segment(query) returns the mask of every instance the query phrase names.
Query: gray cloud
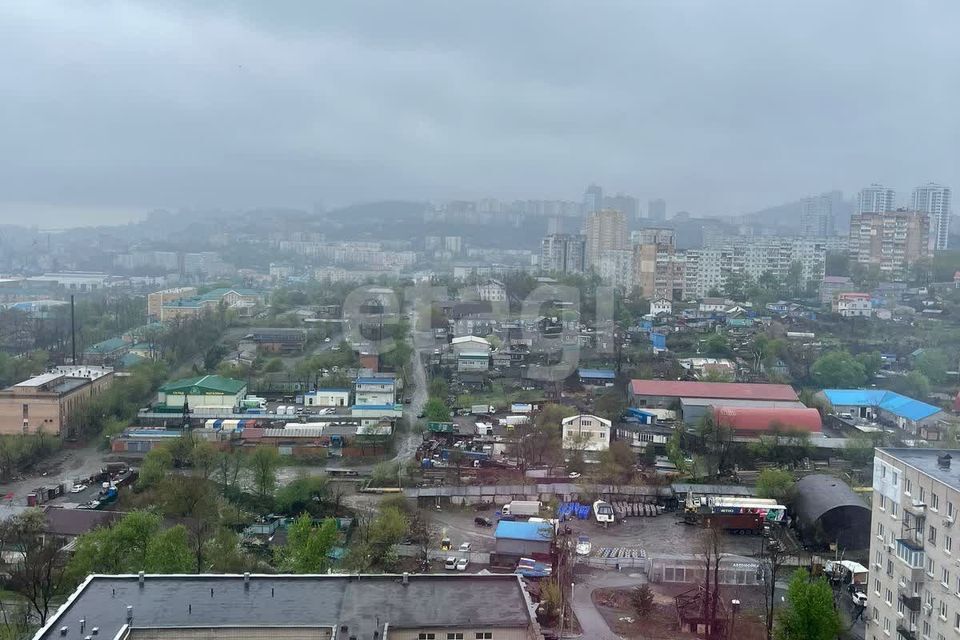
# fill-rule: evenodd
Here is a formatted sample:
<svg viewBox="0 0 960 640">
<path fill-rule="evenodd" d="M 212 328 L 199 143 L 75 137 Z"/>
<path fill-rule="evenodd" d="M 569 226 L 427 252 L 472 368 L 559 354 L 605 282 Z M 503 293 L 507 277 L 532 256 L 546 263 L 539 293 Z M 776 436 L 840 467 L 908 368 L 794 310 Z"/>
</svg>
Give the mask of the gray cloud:
<svg viewBox="0 0 960 640">
<path fill-rule="evenodd" d="M 705 213 L 737 213 L 833 187 L 850 190 L 881 180 L 903 191 L 930 178 L 957 185 L 959 43 L 953 33 L 960 11 L 955 3 L 800 2 L 674 2 L 327 2 L 277 3 L 27 2 L 0 3 L 0 87 L 0 221 L 16 221 L 26 209 L 79 221 L 100 211 L 133 216 L 153 207 L 292 205 L 387 198 L 536 197 L 577 198 L 590 180 L 643 197 L 664 196 L 672 207 Z"/>
</svg>

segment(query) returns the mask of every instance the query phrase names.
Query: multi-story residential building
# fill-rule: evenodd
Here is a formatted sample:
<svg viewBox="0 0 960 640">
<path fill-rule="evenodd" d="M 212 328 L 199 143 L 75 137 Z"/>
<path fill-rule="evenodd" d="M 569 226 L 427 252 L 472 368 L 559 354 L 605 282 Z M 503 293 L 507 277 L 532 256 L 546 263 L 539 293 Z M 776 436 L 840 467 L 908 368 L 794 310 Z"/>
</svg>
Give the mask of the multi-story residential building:
<svg viewBox="0 0 960 640">
<path fill-rule="evenodd" d="M 176 288 L 165 289 L 148 294 L 147 299 L 147 312 L 148 320 L 155 321 L 161 319 L 161 309 L 165 303 L 174 301 L 183 298 L 193 297 L 197 295 L 197 289 L 194 287 L 180 287 Z"/>
<path fill-rule="evenodd" d="M 635 220 L 639 218 L 639 201 L 635 197 L 619 193 L 614 196 L 607 196 L 603 198 L 603 208 L 622 211 L 629 220 Z"/>
<path fill-rule="evenodd" d="M 602 189 L 598 184 L 590 184 L 585 191 L 583 202 L 583 210 L 585 214 L 589 214 L 601 211 L 603 207 L 603 194 Z"/>
<path fill-rule="evenodd" d="M 594 415 L 581 414 L 564 418 L 561 423 L 563 447 L 567 449 L 576 449 L 582 451 L 602 451 L 608 449 L 610 445 L 610 439 L 611 421 Z"/>
<path fill-rule="evenodd" d="M 851 216 L 849 239 L 849 254 L 851 260 L 865 266 L 877 266 L 885 275 L 902 276 L 908 267 L 919 260 L 923 260 L 929 258 L 929 217 L 926 213 L 905 210 L 901 210 L 878 213 L 859 213 Z"/>
<path fill-rule="evenodd" d="M 549 273 L 583 273 L 585 269 L 585 237 L 581 235 L 559 234 L 546 235 L 541 242 L 540 267 L 541 271 Z"/>
<path fill-rule="evenodd" d="M 842 200 L 842 191 L 832 191 L 821 195 L 804 198 L 801 203 L 801 235 L 805 237 L 825 237 L 832 236 L 835 231 L 835 211 Z"/>
<path fill-rule="evenodd" d="M 761 238 L 727 237 L 719 240 L 712 246 L 686 252 L 683 279 L 683 297 L 688 298 L 705 296 L 712 290 L 724 291 L 729 274 L 747 275 L 755 280 L 768 272 L 778 279 L 786 279 L 794 262 L 802 266 L 801 277 L 804 284 L 814 281 L 819 282 L 823 277 L 826 254 L 830 247 L 842 246 L 842 242 L 833 238 L 803 238 L 769 237 Z"/>
<path fill-rule="evenodd" d="M 261 301 L 262 297 L 259 292 L 247 289 L 237 289 L 219 288 L 198 296 L 178 298 L 161 303 L 159 321 L 168 321 L 180 318 L 192 318 L 201 316 L 206 313 L 214 311 L 221 305 L 239 312 L 243 315 L 249 315 L 248 311 L 256 307 Z"/>
<path fill-rule="evenodd" d="M 932 182 L 915 188 L 913 192 L 912 203 L 913 210 L 925 213 L 929 216 L 932 248 L 937 251 L 948 249 L 951 210 L 951 189 Z"/>
<path fill-rule="evenodd" d="M 629 250 L 607 249 L 601 251 L 595 267 L 596 272 L 603 283 L 629 291 L 634 287 L 634 279 L 633 252 Z"/>
<path fill-rule="evenodd" d="M 952 459 L 960 456 L 960 451 L 925 448 L 880 448 L 875 451 L 873 475 L 872 512 L 868 600 L 864 617 L 867 621 L 865 637 L 869 640 L 884 640 L 888 638 L 939 640 L 957 637 L 960 621 L 960 565 L 957 560 L 960 540 L 955 523 L 960 502 L 960 476 L 952 466 Z"/>
<path fill-rule="evenodd" d="M 896 200 L 895 191 L 878 184 L 873 184 L 859 191 L 858 197 L 857 214 L 869 213 L 881 213 L 896 210 Z"/>
<path fill-rule="evenodd" d="M 77 427 L 73 419 L 77 412 L 91 399 L 110 386 L 114 379 L 113 369 L 93 366 L 75 366 L 71 367 L 59 367 L 49 372 L 31 378 L 0 391 L 0 435 L 43 433 L 67 437 L 75 434 Z"/>
<path fill-rule="evenodd" d="M 232 267 L 224 262 L 216 252 L 199 252 L 197 253 L 186 253 L 183 255 L 182 268 L 182 272 L 187 275 L 193 275 L 201 277 L 214 277 L 223 275 L 227 275 L 232 271 Z"/>
<path fill-rule="evenodd" d="M 647 217 L 652 220 L 660 222 L 666 220 L 666 204 L 665 200 L 659 198 L 648 201 L 648 213 Z"/>
<path fill-rule="evenodd" d="M 489 279 L 477 285 L 477 292 L 479 300 L 489 302 L 505 302 L 507 299 L 507 291 L 505 285 L 498 280 L 493 279 Z"/>
<path fill-rule="evenodd" d="M 612 210 L 601 210 L 589 214 L 586 219 L 585 228 L 586 245 L 585 260 L 587 266 L 595 269 L 602 252 L 609 250 L 628 250 L 628 239 L 626 217 L 623 212 Z"/>
<path fill-rule="evenodd" d="M 682 295 L 683 283 L 684 261 L 677 259 L 674 240 L 674 231 L 670 229 L 646 228 L 631 235 L 635 243 L 633 250 L 634 285 L 640 288 L 643 295 L 648 298 L 662 296 L 671 300 Z"/>
<path fill-rule="evenodd" d="M 873 314 L 873 308 L 870 294 L 855 292 L 838 293 L 832 305 L 833 311 L 844 317 L 871 317 Z"/>
</svg>

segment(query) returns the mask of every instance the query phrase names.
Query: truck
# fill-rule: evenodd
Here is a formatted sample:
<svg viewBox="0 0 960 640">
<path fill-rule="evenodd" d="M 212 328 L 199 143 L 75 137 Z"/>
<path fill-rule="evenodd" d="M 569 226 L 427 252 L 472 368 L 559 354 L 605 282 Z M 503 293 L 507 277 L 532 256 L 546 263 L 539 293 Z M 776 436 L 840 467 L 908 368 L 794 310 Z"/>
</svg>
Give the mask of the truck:
<svg viewBox="0 0 960 640">
<path fill-rule="evenodd" d="M 697 523 L 697 521 L 704 526 L 723 530 L 734 534 L 747 535 L 758 535 L 763 533 L 765 521 L 763 517 L 756 513 L 717 513 L 695 516 L 687 522 Z"/>
<path fill-rule="evenodd" d="M 539 501 L 514 500 L 506 504 L 501 509 L 501 513 L 506 516 L 538 516 L 543 504 Z"/>
<path fill-rule="evenodd" d="M 241 401 L 241 408 L 246 409 L 266 409 L 266 399 L 254 396 L 248 396 Z"/>
<path fill-rule="evenodd" d="M 596 500 L 593 505 L 593 510 L 596 522 L 605 525 L 615 522 L 615 514 L 612 505 L 602 500 Z"/>
<path fill-rule="evenodd" d="M 766 524 L 782 522 L 787 508 L 771 499 L 749 498 L 725 496 L 714 496 L 703 498 L 695 498 L 688 494 L 684 509 L 683 518 L 686 523 L 718 528 L 736 534 L 763 534 Z"/>
<path fill-rule="evenodd" d="M 471 406 L 470 413 L 474 415 L 480 415 L 491 414 L 495 413 L 495 408 L 491 405 L 480 404 L 478 405 L 476 404 Z"/>
</svg>

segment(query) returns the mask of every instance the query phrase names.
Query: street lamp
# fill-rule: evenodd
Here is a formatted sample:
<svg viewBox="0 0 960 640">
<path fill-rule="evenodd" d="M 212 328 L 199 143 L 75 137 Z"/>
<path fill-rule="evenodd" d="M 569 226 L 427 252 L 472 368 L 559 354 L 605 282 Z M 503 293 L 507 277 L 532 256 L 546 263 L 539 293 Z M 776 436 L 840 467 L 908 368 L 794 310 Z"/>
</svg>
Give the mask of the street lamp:
<svg viewBox="0 0 960 640">
<path fill-rule="evenodd" d="M 731 607 L 732 613 L 731 618 L 730 627 L 727 632 L 727 637 L 730 638 L 735 624 L 735 620 L 736 614 L 740 607 L 741 603 L 739 599 L 731 599 Z"/>
</svg>

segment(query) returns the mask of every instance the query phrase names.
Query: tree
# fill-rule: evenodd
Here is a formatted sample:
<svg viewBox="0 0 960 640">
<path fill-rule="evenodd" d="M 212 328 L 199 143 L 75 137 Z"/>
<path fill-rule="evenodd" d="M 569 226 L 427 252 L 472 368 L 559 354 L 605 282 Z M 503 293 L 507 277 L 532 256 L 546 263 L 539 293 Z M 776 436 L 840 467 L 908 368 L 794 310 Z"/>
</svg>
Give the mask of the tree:
<svg viewBox="0 0 960 640">
<path fill-rule="evenodd" d="M 883 363 L 882 358 L 879 352 L 875 351 L 871 352 L 857 354 L 856 359 L 864 368 L 864 372 L 867 378 L 868 379 L 872 379 L 882 367 Z"/>
<path fill-rule="evenodd" d="M 862 386 L 866 380 L 865 367 L 847 352 L 843 351 L 831 351 L 818 358 L 813 364 L 812 371 L 814 382 L 819 386 L 825 388 L 854 388 Z"/>
<path fill-rule="evenodd" d="M 722 334 L 714 333 L 703 341 L 703 351 L 706 355 L 716 357 L 722 357 L 730 354 L 730 348 L 728 340 Z"/>
<path fill-rule="evenodd" d="M 427 421 L 434 422 L 449 422 L 451 418 L 450 410 L 442 399 L 431 396 L 425 404 L 423 412 Z"/>
<path fill-rule="evenodd" d="M 788 585 L 786 606 L 781 609 L 777 617 L 777 624 L 774 635 L 777 640 L 834 640 L 841 629 L 839 615 L 834 606 L 832 589 L 824 578 L 811 580 L 803 569 L 798 569 L 793 575 Z"/>
<path fill-rule="evenodd" d="M 261 501 L 272 495 L 277 483 L 277 472 L 280 465 L 280 455 L 275 447 L 259 446 L 248 456 L 248 466 L 251 473 L 253 485 Z"/>
<path fill-rule="evenodd" d="M 63 549 L 63 540 L 45 534 L 46 524 L 44 514 L 38 509 L 31 509 L 0 523 L 0 547 L 18 558 L 7 565 L 8 576 L 7 587 L 24 597 L 41 623 L 45 623 L 54 599 L 63 593 L 68 583 L 65 571 L 67 556 Z"/>
<path fill-rule="evenodd" d="M 135 487 L 138 491 L 149 489 L 159 485 L 166 475 L 173 467 L 173 457 L 169 448 L 161 445 L 153 448 L 146 455 L 140 468 L 138 478 Z"/>
<path fill-rule="evenodd" d="M 219 526 L 220 516 L 213 485 L 208 481 L 192 476 L 173 474 L 162 482 L 163 506 L 166 514 L 184 520 L 189 528 L 192 539 L 192 546 L 195 562 L 195 572 L 202 572 L 205 565 L 205 545 L 212 532 Z"/>
<path fill-rule="evenodd" d="M 632 474 L 634 465 L 636 461 L 636 457 L 629 445 L 624 441 L 616 441 L 611 443 L 608 449 L 600 452 L 599 457 L 599 473 L 603 481 L 612 484 L 618 484 L 629 479 Z"/>
<path fill-rule="evenodd" d="M 910 372 L 905 376 L 894 381 L 893 387 L 902 393 L 909 396 L 922 400 L 926 399 L 930 392 L 930 382 L 925 374 L 915 370 Z"/>
<path fill-rule="evenodd" d="M 713 476 L 720 476 L 729 470 L 733 436 L 733 430 L 715 421 L 709 413 L 704 415 L 697 427 L 697 431 L 705 450 L 706 456 L 714 462 L 711 471 Z"/>
<path fill-rule="evenodd" d="M 772 498 L 782 502 L 787 500 L 791 493 L 794 485 L 794 480 L 792 474 L 787 470 L 775 468 L 768 468 L 760 471 L 756 483 L 758 497 L 765 498 Z"/>
<path fill-rule="evenodd" d="M 925 349 L 916 359 L 914 365 L 915 369 L 924 375 L 931 382 L 935 384 L 943 384 L 946 380 L 946 373 L 950 365 L 947 356 L 943 351 L 935 349 Z"/>
<path fill-rule="evenodd" d="M 430 379 L 428 390 L 428 394 L 430 397 L 445 398 L 448 396 L 449 390 L 449 386 L 446 380 L 441 377 L 434 377 Z"/>
<path fill-rule="evenodd" d="M 186 528 L 180 524 L 155 534 L 148 543 L 144 559 L 144 571 L 150 573 L 187 573 L 192 571 L 201 572 L 203 567 L 197 565 L 194 570 L 194 555 L 191 551 Z"/>
<path fill-rule="evenodd" d="M 305 511 L 313 513 L 314 507 L 325 499 L 329 490 L 329 483 L 327 477 L 323 475 L 309 475 L 304 471 L 300 471 L 294 480 L 277 491 L 275 505 L 277 512 L 285 514 L 297 514 Z"/>
<path fill-rule="evenodd" d="M 614 388 L 606 391 L 600 395 L 596 402 L 595 409 L 598 416 L 615 422 L 620 420 L 627 408 L 627 402 L 623 394 L 620 390 Z"/>
<path fill-rule="evenodd" d="M 331 518 L 324 520 L 321 526 L 315 527 L 309 514 L 304 513 L 289 526 L 288 531 L 287 543 L 280 553 L 280 568 L 284 571 L 294 573 L 321 573 L 325 571 L 330 563 L 328 555 L 337 541 L 337 529 L 336 520 Z"/>
<path fill-rule="evenodd" d="M 646 618 L 652 612 L 654 604 L 654 595 L 652 590 L 648 584 L 643 584 L 634 588 L 631 592 L 631 603 L 639 618 Z"/>
</svg>

